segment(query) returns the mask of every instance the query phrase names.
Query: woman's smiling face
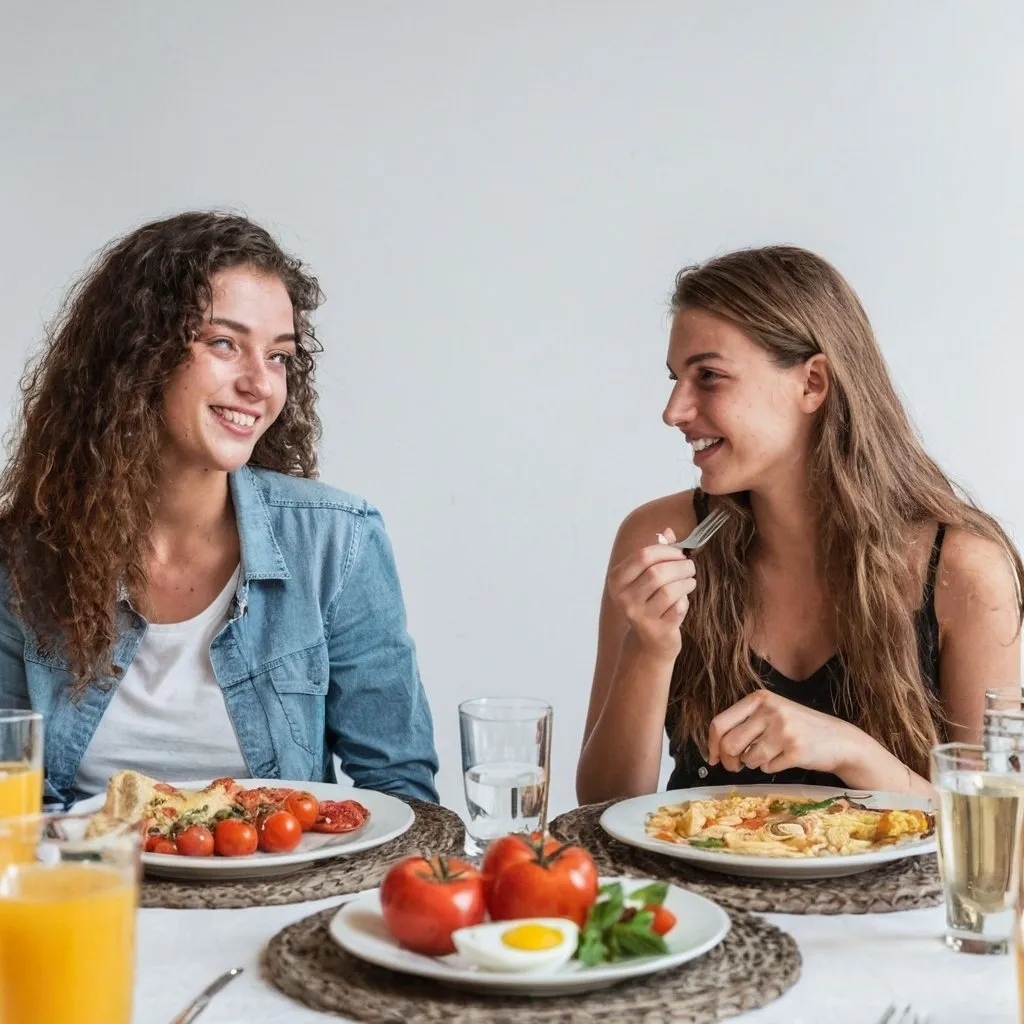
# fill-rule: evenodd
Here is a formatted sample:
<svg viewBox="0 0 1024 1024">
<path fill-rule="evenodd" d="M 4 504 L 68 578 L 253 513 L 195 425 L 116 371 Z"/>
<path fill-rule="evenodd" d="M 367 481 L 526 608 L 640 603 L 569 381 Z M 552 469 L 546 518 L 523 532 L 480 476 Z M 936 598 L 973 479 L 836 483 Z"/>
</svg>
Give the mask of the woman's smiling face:
<svg viewBox="0 0 1024 1024">
<path fill-rule="evenodd" d="M 225 472 L 235 471 L 248 462 L 258 440 L 279 416 L 287 398 L 287 363 L 296 351 L 293 304 L 281 279 L 246 265 L 218 271 L 211 280 L 212 299 L 196 337 L 190 342 L 190 358 L 175 370 L 164 392 L 164 413 L 167 438 L 165 454 L 172 464 Z"/>
</svg>

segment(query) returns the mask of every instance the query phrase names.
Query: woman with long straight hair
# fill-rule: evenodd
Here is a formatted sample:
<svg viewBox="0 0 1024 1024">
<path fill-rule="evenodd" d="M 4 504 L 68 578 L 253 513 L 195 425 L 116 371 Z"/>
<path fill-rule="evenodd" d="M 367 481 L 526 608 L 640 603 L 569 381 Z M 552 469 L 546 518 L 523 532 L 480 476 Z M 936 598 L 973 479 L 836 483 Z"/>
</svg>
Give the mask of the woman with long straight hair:
<svg viewBox="0 0 1024 1024">
<path fill-rule="evenodd" d="M 798 248 L 777 246 L 736 252 L 681 271 L 676 280 L 667 363 L 673 387 L 662 419 L 684 435 L 700 473 L 700 489 L 659 498 L 635 510 L 624 520 L 613 546 L 600 618 L 598 653 L 576 784 L 583 803 L 656 791 L 665 732 L 675 764 L 668 788 L 779 782 L 914 792 L 928 790 L 928 750 L 942 739 L 977 738 L 986 687 L 1019 687 L 1023 564 L 1008 536 L 994 519 L 960 495 L 922 446 L 896 393 L 864 309 L 845 279 L 822 258 Z M 685 538 L 713 509 L 728 510 L 727 523 L 692 557 L 660 541 Z"/>
<path fill-rule="evenodd" d="M 114 772 L 130 768 L 167 781 L 224 776 L 334 781 L 334 755 L 357 786 L 435 800 L 436 759 L 430 713 L 420 680 L 391 547 L 378 511 L 364 499 L 314 481 L 320 425 L 312 376 L 319 347 L 310 318 L 323 299 L 317 280 L 263 229 L 244 217 L 195 211 L 147 224 L 108 246 L 69 296 L 22 384 L 24 404 L 9 462 L 0 478 L 0 704 L 35 707 L 45 716 L 45 798 L 63 803 L 103 790 Z"/>
</svg>

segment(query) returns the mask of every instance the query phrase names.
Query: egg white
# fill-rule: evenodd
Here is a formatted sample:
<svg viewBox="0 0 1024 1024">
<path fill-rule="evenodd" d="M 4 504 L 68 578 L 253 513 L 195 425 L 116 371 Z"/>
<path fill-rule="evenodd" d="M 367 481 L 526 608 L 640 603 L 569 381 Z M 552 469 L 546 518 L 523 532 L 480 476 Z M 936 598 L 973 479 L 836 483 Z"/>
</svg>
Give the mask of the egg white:
<svg viewBox="0 0 1024 1024">
<path fill-rule="evenodd" d="M 452 940 L 459 954 L 477 966 L 490 971 L 511 972 L 535 972 L 556 970 L 566 964 L 576 951 L 579 929 L 573 921 L 559 918 L 526 918 L 485 923 L 456 930 L 452 934 Z M 525 925 L 540 925 L 561 932 L 562 942 L 548 949 L 531 951 L 512 948 L 502 942 L 502 935 Z"/>
</svg>

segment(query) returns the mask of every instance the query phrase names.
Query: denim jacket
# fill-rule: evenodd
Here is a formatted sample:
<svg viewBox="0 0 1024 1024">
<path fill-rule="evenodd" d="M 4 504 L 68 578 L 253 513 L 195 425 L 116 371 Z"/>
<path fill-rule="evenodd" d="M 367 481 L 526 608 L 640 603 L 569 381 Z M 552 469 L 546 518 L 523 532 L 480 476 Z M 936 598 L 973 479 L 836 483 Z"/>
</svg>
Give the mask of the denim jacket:
<svg viewBox="0 0 1024 1024">
<path fill-rule="evenodd" d="M 438 766 L 429 707 L 421 684 L 392 551 L 379 512 L 362 499 L 316 482 L 245 466 L 229 478 L 241 545 L 241 573 L 227 623 L 211 643 L 211 661 L 252 778 L 334 781 L 333 754 L 356 786 L 437 801 L 434 779 Z M 73 785 L 82 757 L 126 668 L 130 665 L 148 626 L 125 598 L 118 602 L 113 675 L 72 701 L 67 661 L 58 653 L 40 649 L 31 632 L 11 612 L 7 576 L 0 572 L 0 706 L 32 707 L 44 715 L 45 801 L 68 803 L 77 797 Z"/>
</svg>

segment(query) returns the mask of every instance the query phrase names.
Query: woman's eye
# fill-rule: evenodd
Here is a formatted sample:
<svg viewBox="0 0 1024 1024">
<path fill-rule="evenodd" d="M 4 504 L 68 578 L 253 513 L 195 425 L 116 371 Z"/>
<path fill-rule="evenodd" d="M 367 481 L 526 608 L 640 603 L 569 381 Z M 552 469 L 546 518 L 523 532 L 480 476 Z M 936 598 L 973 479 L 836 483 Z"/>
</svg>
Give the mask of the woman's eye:
<svg viewBox="0 0 1024 1024">
<path fill-rule="evenodd" d="M 702 384 L 712 384 L 722 379 L 722 375 L 712 370 L 703 367 L 698 373 L 698 381 Z"/>
<path fill-rule="evenodd" d="M 219 348 L 225 351 L 234 348 L 234 343 L 231 339 L 223 337 L 212 338 L 208 343 L 212 347 Z"/>
<path fill-rule="evenodd" d="M 281 365 L 287 366 L 293 357 L 290 353 L 282 352 L 271 354 L 270 360 L 278 362 Z"/>
</svg>

